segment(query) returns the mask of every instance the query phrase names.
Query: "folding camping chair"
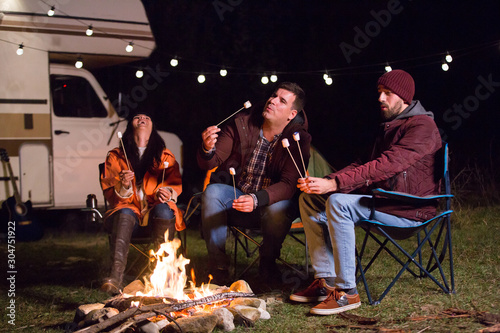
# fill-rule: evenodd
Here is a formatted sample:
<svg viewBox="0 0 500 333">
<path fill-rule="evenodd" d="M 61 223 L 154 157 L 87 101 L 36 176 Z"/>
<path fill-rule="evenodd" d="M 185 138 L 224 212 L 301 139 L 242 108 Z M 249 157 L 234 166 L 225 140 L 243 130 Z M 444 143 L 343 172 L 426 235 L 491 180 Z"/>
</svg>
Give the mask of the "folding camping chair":
<svg viewBox="0 0 500 333">
<path fill-rule="evenodd" d="M 427 277 L 435 283 L 446 293 L 455 293 L 451 230 L 451 200 L 453 196 L 451 192 L 448 168 L 448 144 L 443 141 L 443 146 L 436 156 L 436 167 L 435 176 L 439 178 L 444 191 L 444 194 L 423 197 L 419 197 L 399 192 L 394 192 L 377 189 L 373 191 L 374 197 L 380 197 L 398 200 L 403 203 L 414 205 L 428 204 L 440 200 L 443 209 L 434 217 L 415 227 L 395 227 L 385 225 L 373 219 L 368 219 L 361 221 L 359 226 L 366 232 L 360 250 L 356 248 L 357 266 L 357 283 L 362 279 L 370 305 L 379 304 L 406 270 L 415 277 L 423 278 Z M 367 272 L 382 251 L 386 251 L 393 259 L 399 263 L 402 267 L 376 301 L 372 297 L 366 276 Z M 367 245 L 369 239 L 373 239 L 378 244 L 378 248 L 366 264 L 362 264 L 367 254 L 368 256 Z M 447 251 L 449 255 L 449 271 L 446 275 L 443 263 L 444 263 Z M 403 240 L 416 238 L 416 242 L 409 245 L 405 242 L 397 242 Z"/>
<path fill-rule="evenodd" d="M 240 227 L 233 226 L 229 226 L 231 232 L 234 237 L 234 258 L 235 276 L 239 278 L 245 274 L 257 261 L 259 258 L 257 254 L 248 265 L 241 273 L 237 274 L 236 270 L 237 264 L 238 246 L 244 251 L 247 258 L 253 257 L 256 253 L 261 245 L 261 241 L 257 241 L 256 237 L 252 237 L 252 229 L 248 230 Z M 299 274 L 299 275 L 308 277 L 309 271 L 309 259 L 308 248 L 306 239 L 303 240 L 296 235 L 304 232 L 303 225 L 299 216 L 292 224 L 287 236 L 291 238 L 304 247 L 304 252 L 305 262 L 304 269 L 299 269 L 295 266 L 287 262 L 281 258 L 277 258 L 281 263 Z M 311 146 L 310 151 L 310 156 L 308 166 L 308 174 L 317 177 L 322 177 L 333 172 L 334 169 L 319 152 L 318 150 Z"/>
</svg>

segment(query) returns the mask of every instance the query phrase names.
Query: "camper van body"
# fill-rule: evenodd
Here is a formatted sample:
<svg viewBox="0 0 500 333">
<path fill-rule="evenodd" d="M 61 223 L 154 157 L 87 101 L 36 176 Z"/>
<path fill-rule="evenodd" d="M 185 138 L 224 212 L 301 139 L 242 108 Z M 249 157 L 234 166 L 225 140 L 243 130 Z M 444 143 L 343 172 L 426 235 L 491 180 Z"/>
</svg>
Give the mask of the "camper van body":
<svg viewBox="0 0 500 333">
<path fill-rule="evenodd" d="M 121 101 L 110 101 L 95 77 L 84 68 L 90 65 L 94 68 L 125 63 L 147 58 L 156 46 L 141 2 L 137 0 L 104 1 L 100 0 L 72 1 L 57 2 L 54 16 L 47 16 L 49 7 L 45 2 L 24 0 L 5 0 L 0 9 L 0 142 L 0 148 L 6 148 L 22 201 L 30 200 L 34 208 L 81 208 L 84 204 L 88 194 L 96 194 L 99 205 L 104 203 L 98 179 L 99 175 L 98 164 L 105 160 L 107 152 L 118 145 L 117 132 L 124 132 L 127 123 L 114 111 Z M 14 195 L 13 185 L 6 166 L 3 162 L 0 166 L 0 202 Z M 170 150 L 181 161 L 182 142 L 174 133 L 160 132 Z M 138 91 L 144 91 L 161 83 L 161 77 L 150 68 L 150 76 L 145 70 L 145 77 L 137 83 Z M 90 25 L 94 30 L 93 36 L 87 36 L 84 32 Z M 73 65 L 77 59 L 83 60 L 83 68 L 77 68 Z M 124 49 L 132 41 L 134 48 L 130 53 Z M 24 54 L 18 55 L 16 51 L 22 47 Z"/>
</svg>

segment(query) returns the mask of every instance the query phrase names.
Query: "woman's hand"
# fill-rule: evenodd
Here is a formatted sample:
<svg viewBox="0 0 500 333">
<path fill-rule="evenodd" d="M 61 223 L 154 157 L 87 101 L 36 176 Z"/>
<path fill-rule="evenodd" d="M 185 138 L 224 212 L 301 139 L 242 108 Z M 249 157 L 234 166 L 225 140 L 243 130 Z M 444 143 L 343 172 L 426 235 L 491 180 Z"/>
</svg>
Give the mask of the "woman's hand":
<svg viewBox="0 0 500 333">
<path fill-rule="evenodd" d="M 162 188 L 159 188 L 156 194 L 157 199 L 162 203 L 164 203 L 168 202 L 171 198 L 172 194 L 170 190 L 164 187 L 160 187 Z"/>
<path fill-rule="evenodd" d="M 135 176 L 133 171 L 129 170 L 122 170 L 119 174 L 119 178 L 123 188 L 128 189 L 129 189 Z"/>
</svg>

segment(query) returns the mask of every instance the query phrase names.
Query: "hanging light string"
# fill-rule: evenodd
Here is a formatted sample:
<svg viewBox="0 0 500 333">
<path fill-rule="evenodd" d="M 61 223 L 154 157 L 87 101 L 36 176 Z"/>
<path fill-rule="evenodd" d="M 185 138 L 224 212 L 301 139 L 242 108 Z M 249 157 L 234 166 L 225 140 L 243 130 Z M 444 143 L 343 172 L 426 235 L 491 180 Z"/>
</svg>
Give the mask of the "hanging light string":
<svg viewBox="0 0 500 333">
<path fill-rule="evenodd" d="M 386 68 L 386 71 L 392 69 L 392 67 L 416 68 L 431 65 L 435 65 L 439 64 L 446 65 L 449 69 L 449 61 L 445 60 L 447 56 L 452 56 L 454 60 L 494 47 L 499 47 L 499 41 L 495 40 L 459 49 L 453 50 L 410 58 L 394 60 L 387 60 L 382 62 L 363 65 L 301 71 L 287 71 L 265 70 L 261 69 L 257 70 L 251 70 L 219 64 L 206 62 L 182 57 L 178 55 L 171 55 L 161 51 L 161 54 L 172 59 L 171 64 L 178 73 L 195 73 L 204 83 L 204 78 L 215 75 L 223 77 L 227 75 L 244 75 L 257 76 L 261 77 L 261 82 L 267 84 L 270 77 L 272 82 L 276 81 L 279 75 L 327 75 L 325 79 L 326 84 L 331 84 L 334 76 L 358 74 L 380 73 L 381 69 Z M 124 48 L 127 47 L 127 52 L 131 52 L 135 46 L 152 51 L 153 49 L 136 42 L 112 35 L 104 31 L 94 28 L 92 23 L 86 22 L 80 18 L 71 16 L 55 6 L 48 3 L 44 0 L 40 0 L 50 9 L 54 9 L 64 15 L 53 15 L 59 17 L 66 17 L 71 18 L 82 24 L 82 33 L 91 28 L 94 34 L 98 33 L 124 42 Z M 213 72 L 204 70 L 192 71 L 188 71 L 181 69 L 178 65 L 181 61 L 190 63 L 203 68 L 210 67 L 215 68 Z M 16 50 L 19 49 L 21 44 L 25 50 L 33 49 L 40 51 L 48 51 L 29 46 L 20 41 L 21 43 L 16 43 L 0 39 L 0 41 L 11 44 L 16 45 Z"/>
</svg>

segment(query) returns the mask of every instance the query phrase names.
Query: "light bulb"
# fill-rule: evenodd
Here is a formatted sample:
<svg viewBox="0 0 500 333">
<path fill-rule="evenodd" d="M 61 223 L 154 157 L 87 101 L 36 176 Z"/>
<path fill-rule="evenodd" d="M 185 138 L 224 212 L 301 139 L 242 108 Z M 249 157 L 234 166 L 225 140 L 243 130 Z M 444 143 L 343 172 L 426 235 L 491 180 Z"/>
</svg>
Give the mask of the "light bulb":
<svg viewBox="0 0 500 333">
<path fill-rule="evenodd" d="M 176 67 L 178 64 L 178 60 L 176 58 L 172 58 L 174 59 L 171 59 L 170 64 L 172 67 Z"/>
<path fill-rule="evenodd" d="M 274 74 L 270 76 L 271 83 L 272 82 L 276 82 L 278 79 L 277 75 Z"/>
<path fill-rule="evenodd" d="M 388 72 L 392 71 L 392 67 L 390 65 L 386 65 L 385 67 L 385 71 Z"/>
<path fill-rule="evenodd" d="M 83 62 L 81 58 L 78 58 L 76 62 L 75 63 L 75 67 L 80 69 L 81 68 L 83 67 Z"/>
<path fill-rule="evenodd" d="M 326 73 L 324 74 L 323 75 L 323 79 L 325 80 L 330 76 L 328 75 L 330 74 Z"/>
<path fill-rule="evenodd" d="M 331 77 L 327 77 L 329 78 L 325 79 L 325 83 L 328 85 L 331 85 L 333 83 L 333 79 Z"/>
<path fill-rule="evenodd" d="M 448 53 L 445 58 L 446 62 L 451 63 L 453 60 L 452 56 Z"/>
<path fill-rule="evenodd" d="M 204 75 L 202 74 L 200 74 L 197 79 L 199 83 L 204 83 L 206 79 Z"/>
<path fill-rule="evenodd" d="M 21 44 L 23 43 L 19 44 L 19 47 L 16 52 L 18 56 L 19 55 L 22 55 L 24 53 L 23 44 Z"/>
<path fill-rule="evenodd" d="M 136 77 L 138 78 L 142 78 L 144 74 L 142 70 L 143 69 L 138 69 L 136 72 Z"/>
<path fill-rule="evenodd" d="M 227 76 L 227 70 L 225 69 L 221 69 L 220 72 L 220 76 L 224 77 Z"/>
<path fill-rule="evenodd" d="M 269 83 L 269 79 L 268 77 L 264 75 L 261 79 L 261 81 L 263 84 L 267 84 Z"/>
<path fill-rule="evenodd" d="M 50 6 L 52 7 L 48 10 L 47 15 L 49 16 L 53 16 L 55 13 L 55 6 Z"/>
<path fill-rule="evenodd" d="M 89 25 L 88 29 L 86 31 L 86 35 L 88 36 L 92 36 L 93 34 L 93 29 L 92 25 Z"/>
<path fill-rule="evenodd" d="M 133 51 L 133 42 L 130 42 L 126 47 L 125 49 L 127 53 L 128 51 L 129 53 Z"/>
<path fill-rule="evenodd" d="M 441 65 L 443 71 L 448 71 L 449 69 L 449 65 L 447 63 L 443 63 L 442 66 Z"/>
</svg>

